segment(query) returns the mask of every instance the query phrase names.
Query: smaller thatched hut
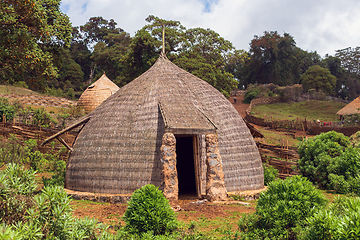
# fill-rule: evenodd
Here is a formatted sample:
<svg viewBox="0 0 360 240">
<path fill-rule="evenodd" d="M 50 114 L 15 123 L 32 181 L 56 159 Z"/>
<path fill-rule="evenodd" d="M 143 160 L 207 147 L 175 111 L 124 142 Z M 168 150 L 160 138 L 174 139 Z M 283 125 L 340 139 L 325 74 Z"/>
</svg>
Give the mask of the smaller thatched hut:
<svg viewBox="0 0 360 240">
<path fill-rule="evenodd" d="M 104 73 L 101 77 L 87 88 L 80 97 L 77 103 L 77 106 L 83 108 L 87 114 L 88 113 L 91 112 L 105 100 L 113 94 L 119 90 L 119 87 L 108 78 Z"/>
<path fill-rule="evenodd" d="M 360 114 L 360 96 L 359 96 L 351 102 L 336 113 L 336 114 L 341 116 L 342 117 L 346 115 L 359 114 Z"/>
</svg>

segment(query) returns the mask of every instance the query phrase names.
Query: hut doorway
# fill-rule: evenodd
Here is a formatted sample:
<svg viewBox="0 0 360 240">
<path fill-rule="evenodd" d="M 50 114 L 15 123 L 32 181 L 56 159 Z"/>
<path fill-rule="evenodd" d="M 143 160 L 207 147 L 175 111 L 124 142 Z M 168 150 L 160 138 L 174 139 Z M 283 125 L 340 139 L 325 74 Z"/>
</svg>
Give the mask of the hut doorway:
<svg viewBox="0 0 360 240">
<path fill-rule="evenodd" d="M 199 162 L 197 142 L 197 136 L 188 136 L 176 135 L 176 144 L 177 164 L 176 164 L 178 179 L 179 195 L 195 195 L 199 198 L 201 196 L 199 176 Z"/>
</svg>

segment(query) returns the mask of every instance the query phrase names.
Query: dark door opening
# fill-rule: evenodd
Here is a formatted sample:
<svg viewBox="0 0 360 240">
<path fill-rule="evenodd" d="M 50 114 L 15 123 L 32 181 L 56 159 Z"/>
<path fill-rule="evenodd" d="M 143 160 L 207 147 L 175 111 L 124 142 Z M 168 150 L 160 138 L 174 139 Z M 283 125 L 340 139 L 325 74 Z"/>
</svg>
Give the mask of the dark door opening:
<svg viewBox="0 0 360 240">
<path fill-rule="evenodd" d="M 195 195 L 196 193 L 195 169 L 194 164 L 194 157 L 193 140 L 193 136 L 187 137 L 182 137 L 176 136 L 176 145 L 177 163 L 176 168 L 177 166 L 178 181 L 179 191 L 179 195 L 184 194 L 188 194 Z"/>
</svg>

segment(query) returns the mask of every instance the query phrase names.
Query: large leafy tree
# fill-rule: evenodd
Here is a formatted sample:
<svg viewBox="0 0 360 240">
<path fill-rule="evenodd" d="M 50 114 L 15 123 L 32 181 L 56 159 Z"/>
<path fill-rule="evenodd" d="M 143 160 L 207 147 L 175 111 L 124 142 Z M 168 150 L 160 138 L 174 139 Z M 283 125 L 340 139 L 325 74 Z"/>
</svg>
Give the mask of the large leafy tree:
<svg viewBox="0 0 360 240">
<path fill-rule="evenodd" d="M 102 17 L 92 17 L 86 24 L 80 27 L 80 34 L 79 38 L 82 38 L 83 44 L 87 45 L 89 49 L 93 51 L 91 58 L 91 65 L 89 77 L 89 83 L 90 83 L 104 72 L 108 75 L 109 78 L 119 83 L 122 81 L 124 73 L 122 71 L 124 68 L 124 55 L 127 53 L 130 41 L 130 36 L 123 29 L 116 27 L 117 23 L 113 19 L 107 20 Z"/>
<path fill-rule="evenodd" d="M 13 83 L 19 81 L 25 81 L 32 89 L 44 89 L 46 81 L 57 76 L 58 72 L 59 62 L 60 48 L 69 47 L 71 36 L 71 25 L 67 16 L 59 10 L 60 0 L 29 0 L 25 1 L 9 0 L 0 1 L 0 36 L 0 83 Z"/>
<path fill-rule="evenodd" d="M 257 36 L 250 42 L 250 58 L 247 62 L 245 68 L 246 78 L 245 85 L 252 83 L 259 83 L 264 84 L 269 83 L 273 83 L 281 86 L 295 84 L 299 82 L 300 78 L 300 57 L 299 59 L 300 52 L 296 45 L 295 40 L 287 32 L 282 36 L 275 31 L 265 32 L 263 36 Z"/>
<path fill-rule="evenodd" d="M 238 83 L 234 78 L 233 74 L 226 71 L 226 65 L 227 57 L 235 57 L 234 48 L 231 43 L 223 38 L 217 33 L 211 29 L 195 28 L 186 30 L 183 39 L 182 49 L 174 61 L 179 66 L 198 77 L 206 81 L 216 88 L 226 96 L 229 97 L 230 91 L 237 87 Z"/>
<path fill-rule="evenodd" d="M 341 92 L 341 96 L 348 99 L 352 100 L 360 95 L 360 47 L 352 48 L 350 47 L 345 49 L 337 50 L 335 55 L 341 62 L 341 67 L 345 70 L 341 78 L 341 85 L 342 87 Z"/>
<path fill-rule="evenodd" d="M 111 33 L 104 37 L 104 38 L 107 43 L 103 42 L 100 42 L 95 45 L 93 54 L 92 59 L 97 66 L 103 71 L 107 74 L 107 76 L 120 86 L 125 84 L 124 79 L 125 79 L 126 63 L 126 56 L 129 50 L 130 38 L 129 34 L 125 32 L 118 33 Z"/>
<path fill-rule="evenodd" d="M 335 92 L 334 91 L 336 84 L 336 77 L 332 75 L 328 69 L 320 67 L 321 66 L 315 65 L 310 67 L 309 67 L 307 71 L 303 74 L 302 73 L 301 79 L 304 90 L 307 91 L 310 89 L 315 89 L 316 91 L 320 91 L 320 90 L 327 94 L 331 95 Z"/>
</svg>

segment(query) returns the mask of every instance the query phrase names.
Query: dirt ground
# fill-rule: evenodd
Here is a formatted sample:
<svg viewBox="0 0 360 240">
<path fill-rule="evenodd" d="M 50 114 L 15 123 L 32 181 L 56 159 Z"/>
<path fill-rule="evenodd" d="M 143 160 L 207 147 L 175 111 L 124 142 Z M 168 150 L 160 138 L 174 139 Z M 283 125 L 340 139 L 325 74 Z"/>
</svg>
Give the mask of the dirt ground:
<svg viewBox="0 0 360 240">
<path fill-rule="evenodd" d="M 246 203 L 237 201 L 230 201 L 212 203 L 207 201 L 197 199 L 194 197 L 187 197 L 180 199 L 176 204 L 172 203 L 173 209 L 176 211 L 178 220 L 187 223 L 194 221 L 216 221 L 210 228 L 215 228 L 226 222 L 232 229 L 236 230 L 238 221 L 241 214 L 255 212 L 255 201 L 247 202 Z M 97 202 L 73 200 L 71 206 L 74 211 L 73 212 L 74 217 L 81 218 L 87 217 L 90 218 L 96 218 L 99 222 L 108 224 L 111 226 L 117 226 L 124 225 L 122 218 L 127 208 L 127 204 L 121 204 L 99 203 Z"/>
<path fill-rule="evenodd" d="M 244 96 L 237 96 L 235 97 L 236 99 L 236 104 L 234 101 L 234 97 L 230 97 L 229 100 L 233 105 L 235 108 L 243 118 L 246 116 L 246 110 L 249 106 L 251 104 L 247 104 L 243 103 Z"/>
</svg>

